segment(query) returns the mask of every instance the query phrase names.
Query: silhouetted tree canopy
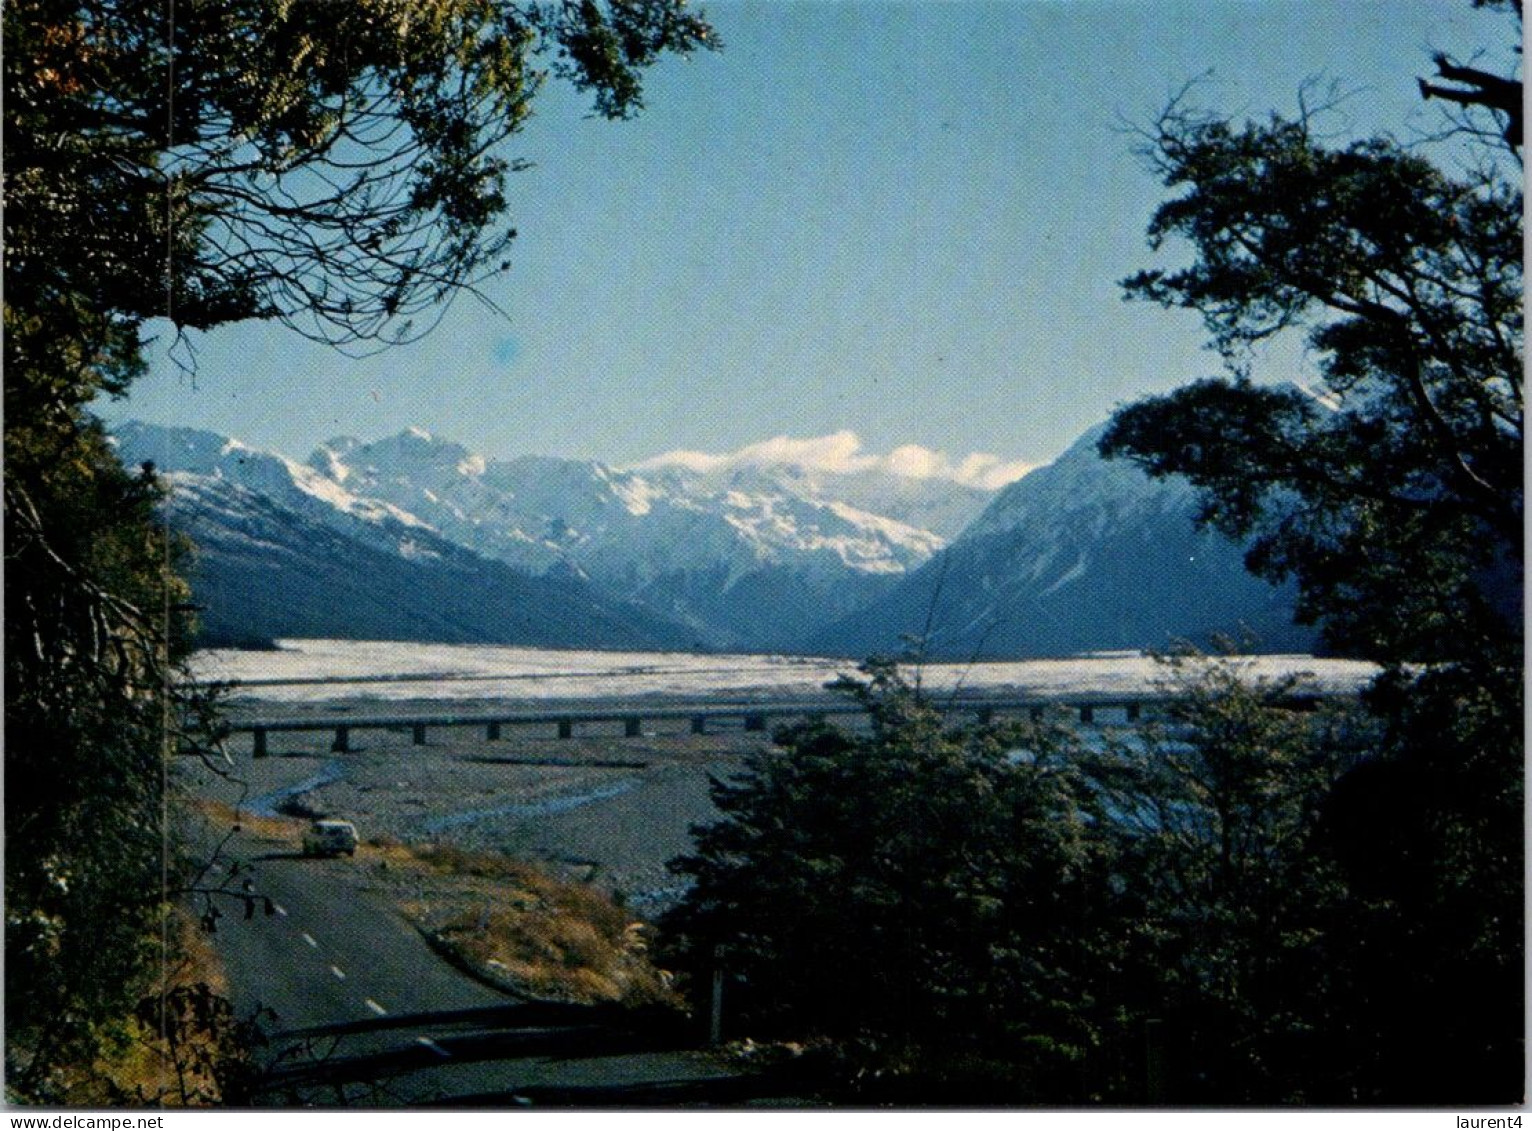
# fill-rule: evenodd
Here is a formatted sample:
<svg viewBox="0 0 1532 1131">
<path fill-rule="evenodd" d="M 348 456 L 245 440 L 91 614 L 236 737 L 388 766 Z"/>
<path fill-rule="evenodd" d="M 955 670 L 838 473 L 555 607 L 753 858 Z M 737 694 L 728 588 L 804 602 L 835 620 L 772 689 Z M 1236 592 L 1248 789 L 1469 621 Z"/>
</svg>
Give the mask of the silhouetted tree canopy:
<svg viewBox="0 0 1532 1131">
<path fill-rule="evenodd" d="M 728 1035 L 827 1041 L 852 1052 L 855 1068 L 918 1075 L 929 1083 L 955 1071 L 978 1073 L 986 1090 L 963 1101 L 1080 1098 L 1076 1063 L 1095 1039 L 1082 993 L 1083 916 L 1103 894 L 1086 838 L 1078 769 L 1067 755 L 1078 747 L 1068 732 L 1043 724 L 951 732 L 890 663 L 872 662 L 862 669 L 869 678 L 841 684 L 869 707 L 873 734 L 856 736 L 817 722 L 778 734 L 777 749 L 752 758 L 742 779 L 713 783 L 721 821 L 696 829 L 696 852 L 671 865 L 694 882 L 685 903 L 666 918 L 671 962 L 692 973 L 704 990 L 714 967 L 727 972 Z M 1006 756 L 1020 742 L 1033 752 L 1024 762 Z"/>
<path fill-rule="evenodd" d="M 642 107 L 641 70 L 666 52 L 686 52 L 710 42 L 710 27 L 678 0 L 567 0 L 547 4 L 483 0 L 183 0 L 172 6 L 138 0 L 18 0 L 6 9 L 7 283 L 24 296 L 73 296 L 92 310 L 130 320 L 161 316 L 199 330 L 244 318 L 280 317 L 308 335 L 342 344 L 399 341 L 422 329 L 414 321 L 501 267 L 508 241 L 506 175 L 521 166 L 501 145 L 523 125 L 549 72 L 591 93 L 596 114 L 625 118 Z"/>
<path fill-rule="evenodd" d="M 1154 475 L 1183 474 L 1203 490 L 1202 519 L 1231 534 L 1254 537 L 1250 566 L 1267 578 L 1297 577 L 1305 619 L 1321 623 L 1334 646 L 1384 662 L 1462 656 L 1519 639 L 1519 578 L 1522 538 L 1522 195 L 1519 180 L 1492 163 L 1457 178 L 1385 138 L 1332 147 L 1315 137 L 1308 119 L 1237 125 L 1172 107 L 1150 137 L 1153 166 L 1179 195 L 1160 207 L 1149 230 L 1155 248 L 1185 241 L 1195 257 L 1188 267 L 1142 271 L 1125 282 L 1130 296 L 1197 311 L 1235 375 L 1206 380 L 1119 411 L 1101 444 L 1103 454 L 1130 456 Z M 1294 326 L 1305 328 L 1318 361 L 1317 389 L 1254 386 L 1244 376 L 1247 349 Z"/>
<path fill-rule="evenodd" d="M 147 320 L 166 317 L 178 331 L 277 318 L 305 336 L 344 347 L 377 348 L 422 334 L 452 297 L 503 268 L 513 230 L 507 176 L 523 166 L 505 150 L 550 76 L 590 94 L 596 115 L 624 119 L 643 107 L 642 71 L 664 55 L 712 45 L 711 28 L 679 0 L 175 0 L 15 0 L 4 5 L 5 290 L 6 1050 L 9 1098 L 64 1103 L 107 1035 L 151 984 L 165 899 L 166 838 L 164 764 L 175 755 L 216 756 L 217 729 L 204 700 L 179 690 L 191 629 L 186 589 L 174 572 L 181 548 L 155 518 L 161 488 L 151 470 L 125 471 L 89 408 L 98 394 L 122 394 L 145 369 L 141 335 Z"/>
<path fill-rule="evenodd" d="M 1351 891 L 1323 815 L 1335 784 L 1380 741 L 1378 722 L 1351 704 L 1310 711 L 1294 707 L 1295 681 L 1252 682 L 1236 660 L 1173 659 L 1158 720 L 1086 737 L 1052 721 L 951 728 L 885 661 L 864 665 L 865 680 L 843 683 L 870 708 L 870 735 L 814 723 L 788 729 L 735 780 L 714 782 L 720 820 L 696 829 L 696 851 L 671 865 L 694 884 L 665 920 L 668 962 L 687 973 L 702 1008 L 715 970 L 724 971 L 725 1036 L 807 1045 L 793 1065 L 805 1085 L 850 1102 L 958 1105 L 1111 1103 L 1255 1104 L 1376 1102 L 1397 1093 L 1402 1077 L 1374 1056 L 1372 1020 L 1348 991 L 1361 966 L 1350 924 L 1377 911 Z M 1449 1080 L 1415 1078 L 1428 1095 L 1470 1079 L 1460 1071 Z M 1502 1095 L 1509 1078 L 1502 1061 L 1493 1066 Z"/>
<path fill-rule="evenodd" d="M 1321 1027 L 1345 1029 L 1370 1057 L 1347 1068 L 1354 1097 L 1403 1104 L 1517 1100 L 1524 1070 L 1522 947 L 1523 899 L 1523 197 L 1519 145 L 1506 99 L 1520 103 L 1520 77 L 1489 78 L 1438 58 L 1442 76 L 1468 82 L 1467 110 L 1500 112 L 1505 134 L 1453 118 L 1441 165 L 1385 137 L 1338 143 L 1319 136 L 1314 116 L 1241 123 L 1174 105 L 1148 130 L 1148 159 L 1175 196 L 1157 210 L 1149 234 L 1154 249 L 1189 248 L 1189 265 L 1143 271 L 1125 281 L 1129 296 L 1198 312 L 1231 372 L 1120 409 L 1100 445 L 1104 455 L 1130 457 L 1153 475 L 1182 474 L 1201 490 L 1201 521 L 1252 540 L 1247 564 L 1265 577 L 1297 579 L 1302 617 L 1320 624 L 1332 646 L 1386 665 L 1369 694 L 1379 737 L 1326 797 L 1319 827 L 1346 897 L 1327 935 L 1331 965 Z M 1248 380 L 1249 349 L 1294 327 L 1305 330 L 1315 368 L 1277 387 Z"/>
</svg>

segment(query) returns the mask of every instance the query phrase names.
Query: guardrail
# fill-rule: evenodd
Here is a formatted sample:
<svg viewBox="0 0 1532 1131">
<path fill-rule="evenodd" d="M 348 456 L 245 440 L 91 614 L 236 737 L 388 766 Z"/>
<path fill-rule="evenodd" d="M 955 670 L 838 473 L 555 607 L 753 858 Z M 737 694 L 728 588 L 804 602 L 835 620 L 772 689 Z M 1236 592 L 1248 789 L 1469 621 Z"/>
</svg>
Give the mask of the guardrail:
<svg viewBox="0 0 1532 1131">
<path fill-rule="evenodd" d="M 333 731 L 332 753 L 350 753 L 352 732 L 370 730 L 411 731 L 414 745 L 425 745 L 429 729 L 483 728 L 488 741 L 500 740 L 507 727 L 553 726 L 558 739 L 573 739 L 577 725 L 622 724 L 624 738 L 641 737 L 646 722 L 687 720 L 691 735 L 707 734 L 710 722 L 739 721 L 747 732 L 764 732 L 772 718 L 780 720 L 866 714 L 866 707 L 852 702 L 819 700 L 681 705 L 626 706 L 608 709 L 567 709 L 497 713 L 328 717 L 250 720 L 231 724 L 231 733 L 252 733 L 255 757 L 267 756 L 270 734 Z M 1099 712 L 1120 711 L 1124 724 L 1138 721 L 1147 710 L 1168 700 L 1166 696 L 1091 694 L 1045 697 L 1002 697 L 932 700 L 931 705 L 945 715 L 971 715 L 979 725 L 987 725 L 1004 715 L 1043 719 L 1050 708 L 1076 712 L 1081 725 L 1095 725 Z M 1311 709 L 1327 695 L 1311 693 L 1287 696 L 1284 702 L 1296 709 Z"/>
</svg>

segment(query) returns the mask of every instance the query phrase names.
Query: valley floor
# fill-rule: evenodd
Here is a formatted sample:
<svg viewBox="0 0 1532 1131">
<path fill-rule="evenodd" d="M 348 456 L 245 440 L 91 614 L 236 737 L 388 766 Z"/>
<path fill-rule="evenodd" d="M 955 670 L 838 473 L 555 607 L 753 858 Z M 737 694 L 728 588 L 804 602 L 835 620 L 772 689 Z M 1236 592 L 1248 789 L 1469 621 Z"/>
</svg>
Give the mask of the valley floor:
<svg viewBox="0 0 1532 1131">
<path fill-rule="evenodd" d="M 232 774 L 224 780 L 202 771 L 189 783 L 192 793 L 256 816 L 280 813 L 341 817 L 355 821 L 363 840 L 382 839 L 409 844 L 440 843 L 475 851 L 490 850 L 543 863 L 557 875 L 588 882 L 622 897 L 639 915 L 656 911 L 677 894 L 676 879 L 665 870 L 666 861 L 690 849 L 689 826 L 714 816 L 708 789 L 709 774 L 726 777 L 740 769 L 744 755 L 769 743 L 765 735 L 724 727 L 704 736 L 690 735 L 684 721 L 650 724 L 641 738 L 622 738 L 620 726 L 590 726 L 591 733 L 565 740 L 508 727 L 504 740 L 487 741 L 479 728 L 433 730 L 428 745 L 414 746 L 410 732 L 365 731 L 355 736 L 351 753 L 331 754 L 329 732 L 271 735 L 269 756 L 253 759 L 249 734 L 231 738 Z M 271 715 L 269 703 L 243 703 L 230 709 L 231 719 Z M 333 702 L 312 708 L 342 715 L 355 702 Z"/>
</svg>

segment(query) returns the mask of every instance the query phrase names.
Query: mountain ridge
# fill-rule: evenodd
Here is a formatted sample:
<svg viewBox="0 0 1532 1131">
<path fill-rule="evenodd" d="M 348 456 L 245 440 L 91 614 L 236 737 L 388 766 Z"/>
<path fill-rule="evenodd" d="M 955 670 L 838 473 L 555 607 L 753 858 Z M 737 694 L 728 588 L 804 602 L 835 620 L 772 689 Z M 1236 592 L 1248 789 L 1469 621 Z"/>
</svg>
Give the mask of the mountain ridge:
<svg viewBox="0 0 1532 1131">
<path fill-rule="evenodd" d="M 417 428 L 371 442 L 344 435 L 322 444 L 302 463 L 212 433 L 131 423 L 116 430 L 124 459 L 150 459 L 193 499 L 219 500 L 227 524 L 252 523 L 257 496 L 288 517 L 264 514 L 272 564 L 319 543 L 389 579 L 399 615 L 416 634 L 439 622 L 456 638 L 473 635 L 471 608 L 443 589 L 445 576 L 465 592 L 505 591 L 508 600 L 545 602 L 540 623 L 495 614 L 496 631 L 557 639 L 560 617 L 571 617 L 567 635 L 587 645 L 609 629 L 615 637 L 681 641 L 681 647 L 860 655 L 897 652 L 930 621 L 928 655 L 993 658 L 1160 647 L 1180 637 L 1202 642 L 1217 634 L 1255 635 L 1267 650 L 1303 649 L 1314 635 L 1291 624 L 1292 594 L 1247 575 L 1238 546 L 1193 527 L 1195 492 L 1184 480 L 1151 480 L 1129 463 L 1103 461 L 1094 449 L 1104 424 L 1083 434 L 1059 459 L 992 491 L 938 476 L 896 476 L 880 465 L 842 461 L 840 469 L 744 461 L 699 466 L 648 460 L 641 470 L 546 456 L 489 459 Z M 253 557 L 233 551 L 228 531 L 205 516 L 199 536 L 218 549 L 203 582 L 255 623 L 290 622 L 238 592 L 262 584 Z M 344 609 L 353 604 L 363 624 L 379 620 L 331 563 L 315 563 L 309 569 L 334 594 L 322 635 L 345 635 Z M 413 584 L 441 607 L 416 609 L 398 571 L 437 573 Z M 906 522 L 926 515 L 947 534 Z M 313 606 L 284 580 L 291 600 Z"/>
<path fill-rule="evenodd" d="M 828 627 L 810 645 L 839 647 L 853 654 L 898 654 L 911 634 L 921 636 L 924 653 L 934 659 L 985 659 L 1164 648 L 1184 642 L 1207 648 L 1223 637 L 1259 651 L 1308 651 L 1317 640 L 1314 630 L 1294 624 L 1295 589 L 1258 580 L 1245 569 L 1243 548 L 1219 534 L 1196 528 L 1196 490 L 1182 478 L 1152 479 L 1130 462 L 1102 460 L 1096 446 L 1107 425 L 1090 428 L 1056 460 L 1003 488 L 974 522 L 940 555 L 861 610 Z"/>
</svg>

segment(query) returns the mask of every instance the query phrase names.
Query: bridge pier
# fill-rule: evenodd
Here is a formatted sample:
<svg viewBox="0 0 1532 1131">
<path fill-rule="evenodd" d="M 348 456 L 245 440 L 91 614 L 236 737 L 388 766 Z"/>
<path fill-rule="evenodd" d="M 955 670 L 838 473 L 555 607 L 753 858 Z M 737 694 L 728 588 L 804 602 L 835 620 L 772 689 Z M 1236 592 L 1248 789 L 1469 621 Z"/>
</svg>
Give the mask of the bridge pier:
<svg viewBox="0 0 1532 1131">
<path fill-rule="evenodd" d="M 553 709 L 472 717 L 448 713 L 313 716 L 251 718 L 230 727 L 235 734 L 249 733 L 254 758 L 272 757 L 272 734 L 301 733 L 320 743 L 324 734 L 333 734 L 332 753 L 352 753 L 351 731 L 381 730 L 401 736 L 408 731 L 417 747 L 427 745 L 427 731 L 463 727 L 481 731 L 489 741 L 502 739 L 510 727 L 555 728 L 558 739 L 572 739 L 577 726 L 588 724 L 631 739 L 643 736 L 645 721 L 700 736 L 741 724 L 745 732 L 767 732 L 770 720 L 863 715 L 865 708 L 848 703 L 771 700 L 754 704 L 681 702 L 676 704 L 619 702 L 606 709 L 562 705 Z M 1152 690 L 1119 694 L 1096 692 L 1066 695 L 1050 700 L 1034 696 L 988 697 L 953 700 L 942 707 L 947 714 L 974 720 L 982 727 L 1009 719 L 1029 718 L 1035 722 L 1072 715 L 1083 726 L 1103 726 L 1103 719 L 1132 726 L 1164 712 Z M 1329 695 L 1292 695 L 1282 705 L 1290 710 L 1315 710 Z"/>
</svg>

